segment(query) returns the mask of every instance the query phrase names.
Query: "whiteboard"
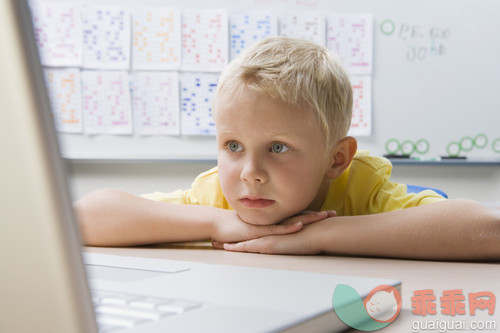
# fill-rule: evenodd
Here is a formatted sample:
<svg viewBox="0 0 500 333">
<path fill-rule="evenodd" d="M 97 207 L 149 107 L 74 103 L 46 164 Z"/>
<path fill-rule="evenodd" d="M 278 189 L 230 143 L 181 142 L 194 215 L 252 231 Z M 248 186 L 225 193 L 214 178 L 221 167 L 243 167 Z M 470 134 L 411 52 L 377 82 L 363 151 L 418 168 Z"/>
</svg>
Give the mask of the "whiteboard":
<svg viewBox="0 0 500 333">
<path fill-rule="evenodd" d="M 201 1 L 188 0 L 178 1 L 168 1 L 168 6 L 177 6 L 183 10 L 193 8 L 224 8 L 230 10 L 251 10 L 260 9 L 281 12 L 329 11 L 343 13 L 373 13 L 374 44 L 371 100 L 372 104 L 372 127 L 370 136 L 357 137 L 359 149 L 366 149 L 377 155 L 385 154 L 389 140 L 411 147 L 423 142 L 429 143 L 422 156 L 446 155 L 450 144 L 461 143 L 462 149 L 460 155 L 494 159 L 500 157 L 500 88 L 500 40 L 497 35 L 500 30 L 500 1 L 492 0 L 272 0 L 223 0 Z M 66 157 L 76 159 L 105 159 L 216 160 L 216 143 L 213 137 L 197 136 L 93 135 L 60 134 L 63 152 Z M 123 1 L 108 0 L 100 1 L 88 0 L 81 2 L 133 6 L 143 5 L 164 6 L 166 2 L 159 0 Z"/>
</svg>

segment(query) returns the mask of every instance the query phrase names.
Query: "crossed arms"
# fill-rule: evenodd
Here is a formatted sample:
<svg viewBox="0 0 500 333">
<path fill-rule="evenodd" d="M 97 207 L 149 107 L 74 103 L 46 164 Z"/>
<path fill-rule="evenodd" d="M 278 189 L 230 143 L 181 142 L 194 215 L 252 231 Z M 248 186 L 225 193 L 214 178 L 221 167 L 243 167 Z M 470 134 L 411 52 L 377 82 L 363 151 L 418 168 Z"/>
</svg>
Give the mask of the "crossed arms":
<svg viewBox="0 0 500 333">
<path fill-rule="evenodd" d="M 450 200 L 386 213 L 358 216 L 336 216 L 335 212 L 307 212 L 289 218 L 278 225 L 262 226 L 250 225 L 241 220 L 234 211 L 205 206 L 181 205 L 149 200 L 117 190 L 108 189 L 94 192 L 73 204 L 79 221 L 84 243 L 93 246 L 124 246 L 144 244 L 204 240 L 211 240 L 214 247 L 232 251 L 284 254 L 326 254 L 441 260 L 500 260 L 500 215 L 479 203 L 469 200 Z"/>
</svg>

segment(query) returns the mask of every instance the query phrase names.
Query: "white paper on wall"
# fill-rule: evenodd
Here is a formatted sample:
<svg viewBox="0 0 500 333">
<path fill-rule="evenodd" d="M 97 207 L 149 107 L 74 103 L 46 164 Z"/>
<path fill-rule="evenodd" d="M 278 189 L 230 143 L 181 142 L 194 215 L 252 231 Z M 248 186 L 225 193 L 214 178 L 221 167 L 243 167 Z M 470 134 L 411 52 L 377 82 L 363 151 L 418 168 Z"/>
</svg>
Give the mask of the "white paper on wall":
<svg viewBox="0 0 500 333">
<path fill-rule="evenodd" d="M 207 72 L 205 71 L 217 72 L 222 70 L 228 62 L 228 15 L 226 10 L 208 9 L 202 10 L 188 10 L 183 12 L 182 19 L 182 69 L 188 71 L 196 71 Z"/>
<path fill-rule="evenodd" d="M 181 130 L 182 134 L 191 135 L 215 135 L 215 123 L 212 114 L 212 105 L 213 99 L 217 85 L 219 73 L 181 73 L 180 78 L 181 86 Z"/>
<path fill-rule="evenodd" d="M 85 70 L 81 72 L 82 77 L 83 95 L 84 131 L 87 134 L 132 134 L 132 119 L 129 74 L 126 71 L 99 71 Z"/>
<path fill-rule="evenodd" d="M 47 1 L 33 1 L 31 4 L 35 38 L 39 52 L 42 65 L 56 67 L 79 67 L 82 63 L 82 37 L 81 8 L 79 4 Z"/>
<path fill-rule="evenodd" d="M 125 7 L 113 6 L 88 6 L 83 7 L 83 67 L 91 69 L 129 69 L 130 65 L 130 16 L 129 9 Z"/>
<path fill-rule="evenodd" d="M 139 9 L 133 13 L 132 32 L 132 54 L 133 68 L 137 70 L 172 70 L 179 69 L 181 65 L 181 13 L 179 9 L 162 8 L 154 7 L 149 8 L 145 7 Z"/>
<path fill-rule="evenodd" d="M 136 72 L 134 76 L 133 85 L 133 104 L 135 128 L 138 134 L 145 135 L 180 135 L 179 87 L 178 76 L 178 72 Z"/>
<path fill-rule="evenodd" d="M 83 133 L 82 102 L 80 80 L 80 70 L 77 68 L 67 68 L 63 69 L 57 68 L 46 68 L 44 71 L 47 88 L 56 130 L 63 133 Z"/>
</svg>

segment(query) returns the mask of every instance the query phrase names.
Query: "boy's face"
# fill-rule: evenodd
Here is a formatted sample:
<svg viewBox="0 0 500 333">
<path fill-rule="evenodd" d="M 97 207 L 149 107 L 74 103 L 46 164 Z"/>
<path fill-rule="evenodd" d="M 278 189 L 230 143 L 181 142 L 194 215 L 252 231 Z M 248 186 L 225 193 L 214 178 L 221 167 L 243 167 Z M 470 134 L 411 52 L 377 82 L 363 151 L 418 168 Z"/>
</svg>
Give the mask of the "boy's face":
<svg viewBox="0 0 500 333">
<path fill-rule="evenodd" d="M 332 154 L 327 149 L 324 135 L 318 127 L 313 114 L 308 110 L 257 94 L 245 88 L 242 93 L 238 95 L 223 91 L 217 96 L 215 117 L 218 147 L 218 163 L 221 186 L 225 196 L 231 206 L 244 221 L 252 224 L 265 225 L 277 223 L 304 210 L 319 210 L 327 192 L 329 181 L 326 174 L 332 162 Z"/>
</svg>

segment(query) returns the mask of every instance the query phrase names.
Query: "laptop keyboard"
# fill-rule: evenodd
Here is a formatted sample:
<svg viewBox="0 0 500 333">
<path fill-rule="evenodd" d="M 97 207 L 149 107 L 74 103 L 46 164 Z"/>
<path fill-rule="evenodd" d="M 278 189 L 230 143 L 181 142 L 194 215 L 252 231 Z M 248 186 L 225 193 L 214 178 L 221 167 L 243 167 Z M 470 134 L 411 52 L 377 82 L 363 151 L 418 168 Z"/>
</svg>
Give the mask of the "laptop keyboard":
<svg viewBox="0 0 500 333">
<path fill-rule="evenodd" d="M 98 291 L 94 290 L 91 292 L 94 305 L 97 323 L 100 333 L 111 332 L 117 331 L 158 320 L 165 318 L 169 316 L 178 315 L 197 308 L 201 307 L 203 303 L 167 298 L 158 298 L 104 291 Z"/>
</svg>

